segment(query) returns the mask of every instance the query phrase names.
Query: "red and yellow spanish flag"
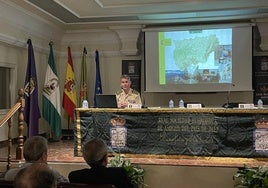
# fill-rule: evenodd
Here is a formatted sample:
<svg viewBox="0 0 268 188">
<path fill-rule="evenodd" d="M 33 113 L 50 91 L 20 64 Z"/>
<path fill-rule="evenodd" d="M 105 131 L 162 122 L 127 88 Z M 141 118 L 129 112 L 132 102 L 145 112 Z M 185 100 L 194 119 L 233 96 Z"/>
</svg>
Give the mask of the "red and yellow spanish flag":
<svg viewBox="0 0 268 188">
<path fill-rule="evenodd" d="M 76 107 L 77 103 L 76 92 L 74 75 L 74 71 L 72 59 L 71 54 L 71 50 L 69 46 L 68 48 L 68 61 L 66 70 L 66 74 L 64 87 L 63 100 L 62 106 L 68 115 L 71 119 L 74 119 L 74 110 Z"/>
</svg>

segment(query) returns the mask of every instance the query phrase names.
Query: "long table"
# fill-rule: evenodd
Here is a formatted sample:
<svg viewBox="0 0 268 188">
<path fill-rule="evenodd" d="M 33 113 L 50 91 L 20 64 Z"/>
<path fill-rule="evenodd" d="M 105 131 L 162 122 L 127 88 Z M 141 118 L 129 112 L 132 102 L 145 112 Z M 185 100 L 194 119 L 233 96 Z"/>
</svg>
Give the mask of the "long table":
<svg viewBox="0 0 268 188">
<path fill-rule="evenodd" d="M 95 108 L 75 108 L 74 147 L 74 156 L 82 156 L 82 147 L 85 142 L 94 137 L 102 138 L 107 144 L 110 152 L 130 154 L 178 155 L 203 156 L 236 157 L 268 157 L 268 109 L 248 109 L 202 108 L 197 109 L 177 108 L 155 108 L 133 109 Z"/>
</svg>

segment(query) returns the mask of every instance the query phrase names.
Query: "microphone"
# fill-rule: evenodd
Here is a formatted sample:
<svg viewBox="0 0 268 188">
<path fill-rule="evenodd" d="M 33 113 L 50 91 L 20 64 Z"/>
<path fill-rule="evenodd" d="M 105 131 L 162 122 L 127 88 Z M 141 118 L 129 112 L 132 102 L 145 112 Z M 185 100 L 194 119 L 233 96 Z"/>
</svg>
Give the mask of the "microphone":
<svg viewBox="0 0 268 188">
<path fill-rule="evenodd" d="M 231 83 L 230 84 L 227 96 L 227 103 L 226 103 L 222 106 L 227 109 L 228 108 L 232 108 L 234 107 L 234 103 L 230 104 L 230 99 L 231 87 L 233 87 L 236 85 L 232 83 Z M 228 142 L 228 136 L 230 131 L 229 122 L 229 117 L 227 114 L 226 118 L 226 122 L 227 120 L 226 125 L 227 126 L 226 129 L 225 137 L 223 141 L 224 142 Z M 227 144 L 222 144 L 225 145 Z"/>
<path fill-rule="evenodd" d="M 142 103 L 142 108 L 147 108 L 145 105 L 145 98 L 143 97 L 141 97 Z"/>
<path fill-rule="evenodd" d="M 228 90 L 227 99 L 227 103 L 226 103 L 222 106 L 225 108 L 233 108 L 234 106 L 230 104 L 230 97 L 231 91 L 231 87 L 234 87 L 236 85 L 232 83 L 231 82 Z"/>
</svg>

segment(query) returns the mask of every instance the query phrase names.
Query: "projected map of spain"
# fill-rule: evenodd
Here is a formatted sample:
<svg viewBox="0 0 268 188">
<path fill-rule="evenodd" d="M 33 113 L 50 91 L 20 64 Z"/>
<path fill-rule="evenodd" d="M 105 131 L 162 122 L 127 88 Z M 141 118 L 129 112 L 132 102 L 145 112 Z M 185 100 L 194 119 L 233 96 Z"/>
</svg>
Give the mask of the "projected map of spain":
<svg viewBox="0 0 268 188">
<path fill-rule="evenodd" d="M 232 29 L 217 29 L 211 30 L 178 31 L 170 32 L 160 32 L 159 35 L 159 84 L 188 84 L 211 83 L 229 83 L 232 79 Z"/>
</svg>

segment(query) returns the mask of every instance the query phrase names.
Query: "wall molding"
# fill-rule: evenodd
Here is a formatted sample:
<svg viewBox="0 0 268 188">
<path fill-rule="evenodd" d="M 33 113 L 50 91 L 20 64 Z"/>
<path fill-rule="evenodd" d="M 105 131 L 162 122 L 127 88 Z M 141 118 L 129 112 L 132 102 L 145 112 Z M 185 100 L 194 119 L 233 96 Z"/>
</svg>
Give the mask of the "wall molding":
<svg viewBox="0 0 268 188">
<path fill-rule="evenodd" d="M 258 19 L 254 20 L 257 26 L 260 33 L 261 41 L 260 46 L 258 46 L 262 49 L 260 50 L 267 51 L 268 51 L 268 19 Z"/>
</svg>

